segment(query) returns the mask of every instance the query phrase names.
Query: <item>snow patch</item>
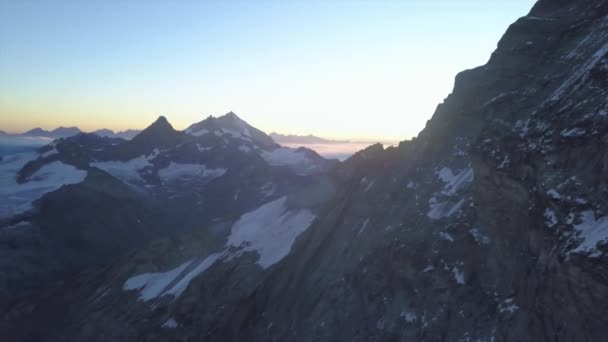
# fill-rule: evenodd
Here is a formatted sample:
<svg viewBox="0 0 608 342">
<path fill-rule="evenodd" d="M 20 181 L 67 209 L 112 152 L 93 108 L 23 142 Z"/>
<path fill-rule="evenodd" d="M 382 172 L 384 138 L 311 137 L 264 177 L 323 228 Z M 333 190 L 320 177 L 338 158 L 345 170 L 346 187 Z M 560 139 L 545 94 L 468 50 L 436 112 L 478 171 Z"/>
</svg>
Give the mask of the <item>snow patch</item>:
<svg viewBox="0 0 608 342">
<path fill-rule="evenodd" d="M 367 178 L 363 178 L 362 181 L 363 184 L 367 183 L 365 188 L 364 191 L 365 192 L 369 192 L 374 185 L 376 181 L 377 180 L 368 181 Z"/>
<path fill-rule="evenodd" d="M 557 219 L 555 212 L 551 209 L 550 208 L 546 208 L 544 212 L 544 216 L 546 225 L 550 228 L 554 227 L 558 222 Z"/>
<path fill-rule="evenodd" d="M 145 301 L 161 296 L 170 284 L 175 281 L 192 261 L 190 260 L 173 269 L 166 272 L 146 273 L 135 276 L 128 279 L 123 286 L 123 290 L 139 290 L 139 299 Z"/>
<path fill-rule="evenodd" d="M 591 253 L 588 257 L 598 257 L 602 255 L 602 253 L 596 249 L 597 244 L 601 242 L 608 242 L 608 216 L 606 216 L 596 219 L 593 210 L 589 210 L 587 211 L 581 212 L 581 223 L 574 225 L 574 227 L 579 233 L 578 237 L 582 239 L 581 243 L 574 249 L 569 252 L 574 253 Z"/>
<path fill-rule="evenodd" d="M 548 195 L 552 198 L 556 200 L 560 200 L 562 198 L 561 194 L 554 189 L 549 189 L 551 190 L 547 191 L 547 195 Z"/>
<path fill-rule="evenodd" d="M 259 254 L 258 264 L 264 268 L 270 267 L 288 255 L 296 238 L 310 226 L 315 218 L 314 214 L 306 209 L 289 209 L 286 204 L 286 196 L 277 200 L 268 203 L 242 216 L 232 227 L 231 234 L 226 244 L 240 249 L 234 256 L 239 256 L 243 252 L 254 251 Z"/>
<path fill-rule="evenodd" d="M 455 281 L 459 284 L 464 285 L 465 283 L 464 272 L 459 268 L 455 266 L 452 268 L 452 272 L 454 276 Z"/>
<path fill-rule="evenodd" d="M 587 132 L 583 129 L 582 128 L 574 127 L 575 128 L 568 129 L 564 129 L 560 134 L 561 136 L 566 137 L 577 137 L 581 136 Z"/>
<path fill-rule="evenodd" d="M 152 166 L 151 161 L 158 156 L 160 150 L 156 149 L 150 154 L 137 157 L 127 161 L 108 161 L 91 163 L 91 166 L 98 168 L 121 180 L 126 183 L 143 183 L 144 179 L 140 176 L 139 171 L 147 167 Z"/>
<path fill-rule="evenodd" d="M 203 273 L 219 260 L 226 261 L 238 257 L 248 251 L 256 251 L 259 255 L 258 264 L 264 268 L 268 268 L 282 259 L 289 253 L 296 238 L 309 227 L 316 215 L 306 209 L 289 209 L 286 204 L 286 197 L 274 201 L 266 204 L 244 215 L 232 226 L 231 233 L 225 247 L 222 252 L 212 254 L 204 258 L 199 258 L 187 261 L 173 269 L 163 272 L 144 273 L 130 278 L 123 284 L 123 290 L 137 290 L 139 294 L 139 300 L 147 301 L 167 295 L 177 298 L 183 293 L 194 278 Z"/>
<path fill-rule="evenodd" d="M 206 129 L 204 129 L 196 130 L 192 128 L 187 128 L 185 132 L 193 136 L 201 136 L 208 133 L 210 132 Z"/>
<path fill-rule="evenodd" d="M 177 321 L 173 318 L 169 318 L 161 327 L 164 328 L 176 328 L 178 325 Z"/>
<path fill-rule="evenodd" d="M 499 165 L 498 164 L 498 169 L 504 169 L 510 165 L 510 160 L 508 155 L 505 155 L 503 159 Z"/>
<path fill-rule="evenodd" d="M 185 291 L 192 280 L 197 276 L 205 271 L 215 263 L 219 259 L 222 254 L 218 253 L 214 253 L 201 260 L 197 259 L 189 264 L 185 274 L 183 274 L 177 282 L 170 288 L 165 291 L 164 294 L 173 295 L 174 297 L 178 297 Z"/>
<path fill-rule="evenodd" d="M 146 273 L 135 276 L 128 279 L 123 286 L 123 290 L 139 290 L 139 300 L 147 301 L 156 298 L 166 295 L 171 295 L 175 297 L 179 297 L 193 279 L 214 264 L 221 255 L 215 252 L 202 260 L 198 259 L 190 260 L 169 271 L 164 272 Z"/>
<path fill-rule="evenodd" d="M 270 151 L 262 151 L 261 156 L 270 166 L 289 166 L 297 169 L 300 175 L 306 175 L 315 170 L 317 166 L 308 156 L 305 152 L 299 151 L 285 147 L 281 147 Z"/>
<path fill-rule="evenodd" d="M 185 164 L 170 162 L 170 165 L 158 171 L 159 178 L 164 182 L 172 182 L 178 180 L 186 180 L 194 178 L 204 178 L 209 180 L 221 177 L 227 170 L 222 168 L 216 169 L 208 169 L 205 165 L 199 164 Z"/>
<path fill-rule="evenodd" d="M 513 298 L 508 298 L 503 301 L 499 304 L 498 308 L 501 313 L 505 313 L 512 314 L 519 309 L 519 305 L 515 304 Z"/>
<path fill-rule="evenodd" d="M 441 181 L 445 183 L 445 185 L 443 193 L 447 195 L 453 194 L 463 188 L 474 180 L 474 174 L 473 169 L 469 167 L 455 174 L 449 167 L 444 167 L 435 173 Z"/>
<path fill-rule="evenodd" d="M 415 312 L 407 311 L 409 310 L 405 310 L 401 312 L 400 317 L 408 323 L 412 323 L 416 321 L 417 320 L 417 316 Z"/>
<path fill-rule="evenodd" d="M 214 148 L 212 147 L 214 146 L 206 147 L 202 146 L 198 143 L 197 142 L 196 146 L 199 152 L 203 152 L 208 151 Z"/>
<path fill-rule="evenodd" d="M 454 239 L 449 233 L 443 232 L 439 232 L 439 237 L 444 240 L 452 242 L 454 241 Z"/>
<path fill-rule="evenodd" d="M 608 42 L 598 49 L 586 63 L 584 63 L 578 68 L 569 73 L 571 76 L 566 79 L 554 92 L 549 98 L 549 101 L 556 101 L 560 99 L 566 91 L 570 89 L 576 85 L 581 79 L 585 77 L 588 73 L 608 52 Z M 602 38 L 605 34 L 605 25 L 599 25 L 598 29 L 590 34 L 589 36 L 595 35 L 596 32 L 601 32 Z"/>
<path fill-rule="evenodd" d="M 222 128 L 221 130 L 223 133 L 231 135 L 234 138 L 242 138 L 242 134 L 239 132 L 233 130 Z"/>
<path fill-rule="evenodd" d="M 359 230 L 357 234 L 357 236 L 361 234 L 364 230 L 365 231 L 369 224 L 369 218 L 367 218 L 362 224 L 360 229 Z"/>
<path fill-rule="evenodd" d="M 473 237 L 478 244 L 481 245 L 488 245 L 490 242 L 490 238 L 484 235 L 476 228 L 473 228 L 469 230 L 469 232 Z"/>
<path fill-rule="evenodd" d="M 483 104 L 482 107 L 485 107 L 506 96 L 509 94 L 507 93 L 500 93 L 500 94 L 494 97 Z"/>
<path fill-rule="evenodd" d="M 26 211 L 32 209 L 32 203 L 47 193 L 55 191 L 65 185 L 81 183 L 85 179 L 88 173 L 73 166 L 57 161 L 44 165 L 30 176 L 25 183 L 18 184 L 16 180 L 17 174 L 28 162 L 37 158 L 37 153 L 31 152 L 5 156 L 0 162 L 0 217 L 9 217 Z"/>
<path fill-rule="evenodd" d="M 424 273 L 429 272 L 434 270 L 436 268 L 432 265 L 427 265 L 429 266 L 425 267 L 426 268 L 421 271 Z"/>
<path fill-rule="evenodd" d="M 432 220 L 438 220 L 438 219 L 451 216 L 457 212 L 461 209 L 464 203 L 464 199 L 462 199 L 454 204 L 453 204 L 448 201 L 444 202 L 439 201 L 436 197 L 431 197 L 428 203 L 429 209 L 427 213 L 427 217 L 428 217 Z"/>
</svg>

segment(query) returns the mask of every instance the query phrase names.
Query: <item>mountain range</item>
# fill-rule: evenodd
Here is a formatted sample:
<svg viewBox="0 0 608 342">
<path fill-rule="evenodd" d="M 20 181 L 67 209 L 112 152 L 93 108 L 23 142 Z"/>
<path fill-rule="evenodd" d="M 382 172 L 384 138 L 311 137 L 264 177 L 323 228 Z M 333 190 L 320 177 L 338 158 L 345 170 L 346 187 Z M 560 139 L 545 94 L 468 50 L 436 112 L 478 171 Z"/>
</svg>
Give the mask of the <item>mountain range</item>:
<svg viewBox="0 0 608 342">
<path fill-rule="evenodd" d="M 12 134 L 0 130 L 0 136 L 26 137 L 47 138 L 54 139 L 65 138 L 76 135 L 83 132 L 77 127 L 59 127 L 50 131 L 39 128 L 35 128 L 22 133 Z M 138 130 L 131 129 L 123 131 L 115 132 L 109 129 L 100 129 L 92 132 L 100 136 L 105 137 L 114 138 L 131 139 L 141 131 Z"/>
<path fill-rule="evenodd" d="M 0 269 L 6 281 L 0 286 L 0 303 L 7 302 L 83 269 L 106 262 L 115 255 L 119 255 L 154 238 L 189 231 L 227 217 L 232 217 L 287 192 L 291 188 L 305 186 L 337 162 L 322 158 L 312 150 L 280 147 L 265 134 L 248 124 L 232 112 L 218 118 L 210 117 L 183 131 L 174 130 L 165 117 L 161 117 L 131 140 L 103 137 L 89 132 L 58 139 L 36 151 L 6 156 L 0 162 L 0 195 L 0 222 L 3 234 L 0 239 L 12 248 L 0 249 L 3 258 Z"/>
<path fill-rule="evenodd" d="M 34 137 L 55 139 L 64 138 L 76 135 L 84 132 L 75 126 L 69 127 L 62 127 L 64 126 L 51 130 L 46 130 L 39 128 L 35 128 L 22 133 L 12 134 L 0 130 L 0 136 Z M 277 144 L 301 144 L 305 145 L 312 144 L 337 144 L 350 143 L 350 141 L 326 139 L 312 135 L 286 135 L 274 132 L 268 134 Z M 109 129 L 100 129 L 90 132 L 102 137 L 115 138 L 120 138 L 129 140 L 136 136 L 141 130 L 132 129 L 116 132 Z"/>
<path fill-rule="evenodd" d="M 538 0 L 529 14 L 510 25 L 487 64 L 458 74 L 451 94 L 441 103 L 418 136 L 393 147 L 372 145 L 341 162 L 324 159 L 311 150 L 284 148 L 234 114 L 208 118 L 182 131 L 175 130 L 163 116 L 129 141 L 86 134 L 60 139 L 37 151 L 3 158 L 0 162 L 0 275 L 0 336 L 13 341 L 603 341 L 608 331 L 608 179 L 608 2 L 599 0 L 569 1 Z"/>
<path fill-rule="evenodd" d="M 274 141 L 280 144 L 300 144 L 304 145 L 315 144 L 343 144 L 350 143 L 350 141 L 342 140 L 332 140 L 319 137 L 310 134 L 308 135 L 286 135 L 274 132 L 268 134 Z"/>
</svg>

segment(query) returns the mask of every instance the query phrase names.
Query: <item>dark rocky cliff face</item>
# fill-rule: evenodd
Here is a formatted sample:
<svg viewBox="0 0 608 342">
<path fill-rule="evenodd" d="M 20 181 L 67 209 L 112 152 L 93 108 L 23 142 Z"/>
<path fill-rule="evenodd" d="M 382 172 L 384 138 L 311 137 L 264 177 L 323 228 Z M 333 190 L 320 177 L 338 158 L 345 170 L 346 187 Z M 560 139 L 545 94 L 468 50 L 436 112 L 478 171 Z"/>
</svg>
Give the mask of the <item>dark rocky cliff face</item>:
<svg viewBox="0 0 608 342">
<path fill-rule="evenodd" d="M 0 332 L 17 340 L 80 341 L 232 341 L 603 341 L 608 331 L 608 203 L 607 198 L 608 132 L 608 1 L 550 1 L 540 0 L 529 15 L 517 21 L 507 31 L 487 65 L 458 74 L 454 90 L 415 140 L 403 142 L 396 148 L 369 147 L 337 167 L 327 181 L 335 191 L 326 195 L 321 190 L 289 196 L 287 207 L 308 209 L 316 217 L 311 226 L 299 235 L 285 257 L 270 265 L 263 264 L 264 250 L 235 253 L 236 246 L 219 247 L 226 241 L 226 227 L 237 223 L 227 221 L 180 239 L 160 241 L 110 267 L 83 274 L 80 278 L 15 305 L 5 313 Z M 167 295 L 151 296 L 151 285 L 131 286 L 136 276 L 159 277 L 139 269 L 153 265 L 164 275 L 179 270 L 161 290 Z M 205 266 L 181 293 L 172 290 L 189 274 L 187 268 Z M 184 259 L 200 260 L 177 269 Z"/>
</svg>

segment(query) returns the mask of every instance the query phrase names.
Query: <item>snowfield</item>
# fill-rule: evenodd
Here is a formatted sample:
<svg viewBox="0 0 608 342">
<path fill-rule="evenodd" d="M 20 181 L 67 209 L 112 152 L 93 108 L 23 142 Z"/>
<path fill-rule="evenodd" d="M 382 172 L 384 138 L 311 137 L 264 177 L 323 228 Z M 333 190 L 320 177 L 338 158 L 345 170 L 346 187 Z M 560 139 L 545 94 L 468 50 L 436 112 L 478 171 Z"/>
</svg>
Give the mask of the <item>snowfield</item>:
<svg viewBox="0 0 608 342">
<path fill-rule="evenodd" d="M 194 128 L 189 128 L 185 130 L 186 133 L 195 136 L 201 136 L 208 133 L 210 132 L 206 129 L 195 130 Z"/>
<path fill-rule="evenodd" d="M 574 227 L 579 233 L 579 238 L 582 238 L 582 242 L 574 249 L 569 252 L 574 253 L 591 253 L 589 257 L 599 257 L 602 253 L 596 249 L 596 245 L 600 242 L 608 243 L 608 216 L 601 217 L 596 219 L 593 211 L 589 210 L 581 213 L 581 223 L 575 225 Z"/>
<path fill-rule="evenodd" d="M 304 152 L 298 152 L 293 149 L 285 147 L 281 147 L 275 149 L 271 151 L 263 151 L 261 155 L 270 165 L 277 166 L 288 166 L 305 164 L 309 163 L 309 159 Z"/>
<path fill-rule="evenodd" d="M 220 255 L 218 254 L 212 254 L 201 260 L 198 259 L 190 260 L 173 269 L 166 272 L 145 273 L 129 278 L 123 286 L 123 290 L 139 290 L 139 300 L 146 301 L 166 295 L 170 295 L 174 297 L 178 297 L 182 294 L 193 279 L 213 265 Z"/>
<path fill-rule="evenodd" d="M 182 179 L 201 178 L 213 179 L 223 176 L 227 170 L 222 168 L 216 169 L 208 169 L 205 165 L 199 164 L 184 164 L 171 162 L 169 166 L 158 171 L 159 178 L 164 182 L 170 182 Z"/>
<path fill-rule="evenodd" d="M 108 161 L 91 163 L 91 167 L 96 167 L 121 180 L 126 183 L 143 183 L 144 179 L 140 176 L 139 171 L 147 167 L 152 166 L 151 161 L 158 156 L 159 152 L 157 148 L 154 152 L 148 155 L 143 155 L 127 161 Z"/>
<path fill-rule="evenodd" d="M 427 213 L 427 217 L 432 220 L 438 220 L 442 218 L 449 217 L 456 213 L 462 209 L 464 202 L 464 198 L 453 204 L 451 201 L 440 201 L 435 197 L 431 197 L 428 202 L 429 208 Z"/>
<path fill-rule="evenodd" d="M 212 254 L 206 257 L 189 260 L 173 269 L 163 272 L 156 272 L 140 274 L 129 278 L 123 285 L 124 291 L 135 290 L 139 291 L 139 300 L 146 301 L 166 295 L 170 295 L 176 298 L 182 294 L 194 278 L 203 273 L 218 261 L 225 262 L 241 256 L 244 252 L 253 251 L 258 253 L 259 257 L 257 264 L 264 268 L 268 268 L 281 260 L 288 255 L 296 238 L 310 226 L 316 216 L 310 211 L 306 209 L 291 209 L 286 206 L 286 197 L 267 203 L 243 216 L 233 224 L 229 238 L 223 251 Z"/>
<path fill-rule="evenodd" d="M 444 167 L 436 172 L 437 175 L 440 180 L 445 183 L 443 194 L 449 195 L 454 194 L 467 185 L 471 183 L 474 179 L 474 174 L 473 169 L 469 167 L 456 174 L 448 167 Z"/>
<path fill-rule="evenodd" d="M 257 263 L 264 268 L 268 268 L 288 255 L 296 238 L 309 227 L 315 218 L 314 214 L 306 209 L 289 209 L 286 205 L 286 197 L 279 199 L 264 205 L 255 210 L 244 215 L 233 225 L 227 245 L 240 248 L 241 252 L 254 251 L 258 253 L 260 257 Z"/>
<path fill-rule="evenodd" d="M 434 221 L 442 218 L 449 217 L 460 211 L 465 203 L 465 199 L 462 198 L 457 201 L 454 195 L 472 183 L 474 179 L 474 173 L 472 168 L 468 167 L 456 173 L 448 167 L 443 167 L 440 169 L 435 171 L 435 174 L 440 181 L 444 184 L 443 190 L 431 197 L 428 202 L 428 208 L 427 217 Z"/>
<path fill-rule="evenodd" d="M 167 289 L 171 283 L 175 281 L 192 261 L 190 260 L 173 269 L 166 272 L 146 273 L 138 275 L 128 279 L 125 283 L 123 287 L 124 290 L 139 290 L 139 299 L 146 301 L 161 296 Z"/>
<path fill-rule="evenodd" d="M 30 210 L 34 201 L 40 198 L 46 193 L 55 191 L 65 185 L 81 183 L 87 176 L 87 171 L 78 169 L 73 166 L 57 161 L 47 164 L 42 167 L 30 176 L 27 182 L 20 184 L 16 182 L 17 173 L 27 163 L 38 158 L 38 154 L 34 152 L 6 156 L 0 163 L 0 218 L 9 217 Z"/>
<path fill-rule="evenodd" d="M 270 151 L 263 151 L 260 155 L 270 166 L 287 166 L 293 169 L 299 175 L 306 176 L 317 169 L 318 165 L 304 152 L 285 147 L 281 147 Z"/>
</svg>

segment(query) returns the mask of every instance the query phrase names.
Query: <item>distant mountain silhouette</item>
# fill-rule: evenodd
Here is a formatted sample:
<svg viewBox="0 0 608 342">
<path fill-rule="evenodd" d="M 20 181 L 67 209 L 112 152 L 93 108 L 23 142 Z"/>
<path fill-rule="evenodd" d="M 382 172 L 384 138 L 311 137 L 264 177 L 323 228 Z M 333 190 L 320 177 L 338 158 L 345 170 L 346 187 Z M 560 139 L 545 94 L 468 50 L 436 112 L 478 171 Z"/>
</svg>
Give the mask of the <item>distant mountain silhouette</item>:
<svg viewBox="0 0 608 342">
<path fill-rule="evenodd" d="M 107 129 L 100 129 L 92 132 L 90 132 L 96 134 L 102 137 L 115 138 L 120 138 L 128 140 L 132 139 L 134 137 L 141 132 L 141 130 L 129 129 L 123 131 L 115 132 L 113 130 Z"/>
<path fill-rule="evenodd" d="M 43 137 L 56 139 L 59 138 L 63 138 L 75 135 L 81 133 L 80 129 L 76 127 L 59 127 L 51 131 L 49 131 L 39 128 L 35 128 L 18 135 L 22 136 L 33 137 Z"/>
<path fill-rule="evenodd" d="M 350 141 L 336 140 L 332 140 L 319 137 L 310 134 L 308 135 L 286 135 L 274 132 L 269 135 L 274 141 L 280 144 L 337 144 L 350 143 Z"/>
<path fill-rule="evenodd" d="M 27 137 L 46 138 L 55 139 L 71 137 L 84 132 L 77 127 L 73 126 L 71 127 L 61 127 L 51 130 L 45 130 L 39 127 L 37 127 L 21 133 L 12 134 L 5 131 L 0 130 L 0 136 Z M 102 137 L 115 138 L 120 138 L 128 140 L 131 139 L 141 132 L 141 130 L 129 129 L 123 131 L 115 132 L 112 130 L 103 128 L 89 133 L 93 133 Z"/>
</svg>

